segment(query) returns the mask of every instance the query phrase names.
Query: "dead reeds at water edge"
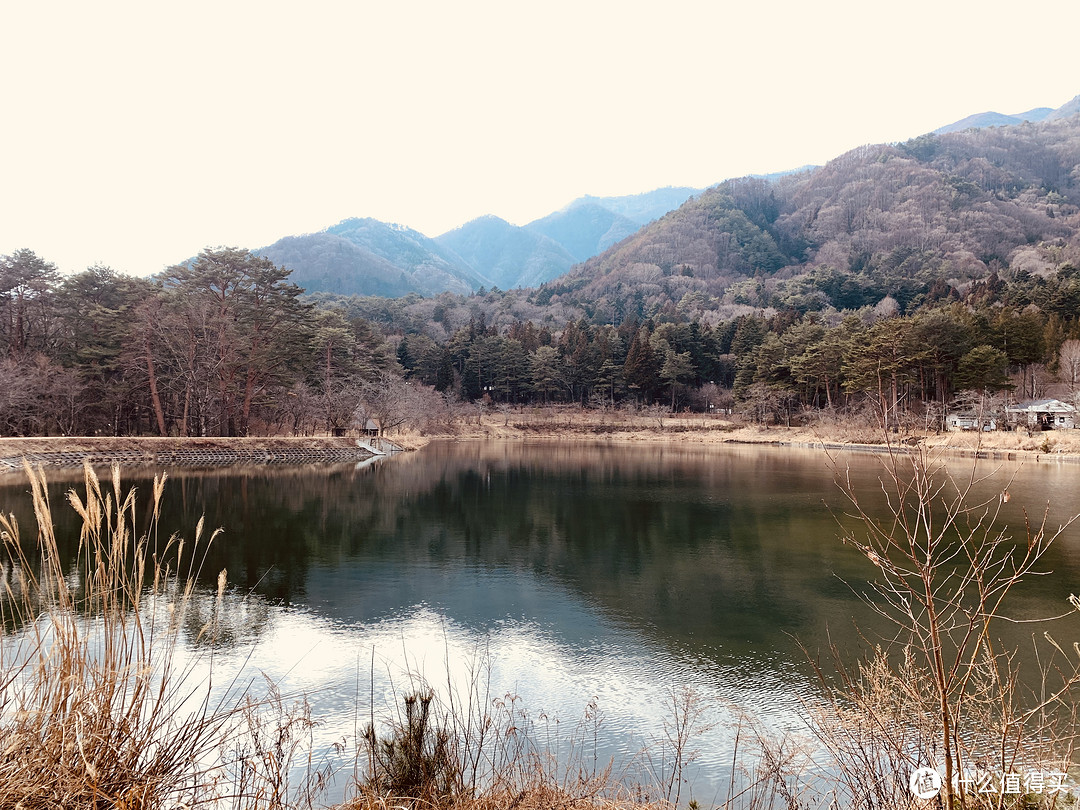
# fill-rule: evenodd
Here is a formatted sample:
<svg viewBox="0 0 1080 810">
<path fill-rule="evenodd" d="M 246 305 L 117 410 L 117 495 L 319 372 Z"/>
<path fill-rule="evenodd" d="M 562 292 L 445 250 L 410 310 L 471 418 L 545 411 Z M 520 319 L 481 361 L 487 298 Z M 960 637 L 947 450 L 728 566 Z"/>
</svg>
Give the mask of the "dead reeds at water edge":
<svg viewBox="0 0 1080 810">
<path fill-rule="evenodd" d="M 45 808 L 146 808 L 191 807 L 235 799 L 245 806 L 264 806 L 286 783 L 272 752 L 257 751 L 268 703 L 254 701 L 241 690 L 223 690 L 227 697 L 214 699 L 210 681 L 197 674 L 196 659 L 187 654 L 180 635 L 188 619 L 201 559 L 214 535 L 205 536 L 201 520 L 192 539 L 160 535 L 158 523 L 165 476 L 155 478 L 145 531 L 139 532 L 135 489 L 122 490 L 118 467 L 113 468 L 111 487 L 103 486 L 87 464 L 84 496 L 69 491 L 68 502 L 83 521 L 75 560 L 63 559 L 55 534 L 45 475 L 26 466 L 37 524 L 37 541 L 26 541 L 12 517 L 0 515 L 0 533 L 6 554 L 0 603 L 4 633 L 0 649 L 0 807 Z M 304 717 L 284 712 L 275 726 L 279 739 L 295 736 Z M 212 640 L 217 618 L 214 614 L 199 634 Z M 219 606 L 226 584 L 222 571 L 217 596 Z"/>
</svg>

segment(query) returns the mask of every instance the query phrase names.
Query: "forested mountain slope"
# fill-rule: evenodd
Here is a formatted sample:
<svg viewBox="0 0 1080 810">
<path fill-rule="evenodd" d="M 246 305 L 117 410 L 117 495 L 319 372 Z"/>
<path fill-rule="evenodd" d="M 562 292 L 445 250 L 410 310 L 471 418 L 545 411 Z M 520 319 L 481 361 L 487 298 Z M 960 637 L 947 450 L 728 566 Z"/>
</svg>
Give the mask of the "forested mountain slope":
<svg viewBox="0 0 1080 810">
<path fill-rule="evenodd" d="M 294 268 L 293 281 L 310 293 L 319 292 L 397 297 L 412 293 L 429 294 L 441 291 L 430 287 L 425 280 L 414 279 L 393 263 L 342 237 L 327 232 L 286 237 L 255 253 L 271 260 L 274 264 Z M 466 283 L 446 276 L 448 291 L 466 294 L 471 290 Z"/>
<path fill-rule="evenodd" d="M 336 234 L 368 249 L 419 278 L 432 279 L 426 286 L 438 289 L 443 274 L 464 282 L 474 289 L 485 284 L 491 285 L 490 279 L 478 274 L 460 257 L 434 240 L 404 225 L 389 224 L 370 218 L 349 218 L 327 229 L 327 233 Z"/>
<path fill-rule="evenodd" d="M 670 309 L 688 315 L 729 304 L 819 309 L 823 307 L 856 308 L 892 295 L 905 307 L 938 280 L 956 288 L 1006 269 L 1048 273 L 1077 250 L 1080 203 L 1080 116 L 1058 121 L 922 137 L 901 144 L 864 147 L 842 155 L 821 168 L 769 182 L 751 178 L 726 182 L 706 192 L 539 291 L 538 301 L 588 306 L 598 312 L 647 315 Z"/>
</svg>

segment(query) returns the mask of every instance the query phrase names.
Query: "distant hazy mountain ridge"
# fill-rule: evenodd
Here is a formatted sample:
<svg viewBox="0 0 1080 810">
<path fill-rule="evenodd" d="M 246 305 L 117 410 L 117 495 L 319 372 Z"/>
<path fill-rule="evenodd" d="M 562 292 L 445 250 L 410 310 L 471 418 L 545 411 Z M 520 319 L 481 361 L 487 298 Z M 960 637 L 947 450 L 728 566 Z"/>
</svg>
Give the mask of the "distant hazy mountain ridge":
<svg viewBox="0 0 1080 810">
<path fill-rule="evenodd" d="M 527 230 L 540 234 L 560 244 L 573 258 L 574 262 L 580 262 L 608 248 L 637 231 L 643 223 L 639 223 L 600 205 L 586 200 L 579 200 L 564 209 L 532 222 L 525 226 Z"/>
<path fill-rule="evenodd" d="M 307 291 L 351 294 L 359 288 L 363 294 L 390 297 L 400 297 L 412 292 L 422 292 L 421 286 L 399 267 L 367 249 L 340 236 L 323 232 L 314 234 L 286 237 L 256 252 L 280 266 L 293 268 L 292 280 Z M 462 283 L 457 286 L 459 292 L 468 292 L 468 286 Z"/>
<path fill-rule="evenodd" d="M 559 244 L 546 236 L 511 224 L 497 217 L 487 216 L 479 218 L 436 238 L 437 243 L 460 257 L 478 276 L 487 280 L 487 286 L 496 286 L 502 289 L 536 286 L 564 274 L 575 263 L 575 257 Z"/>
<path fill-rule="evenodd" d="M 657 219 L 686 202 L 690 197 L 700 193 L 703 189 L 684 187 L 666 187 L 643 193 L 613 197 L 596 197 L 587 195 L 571 203 L 567 208 L 580 204 L 593 203 L 642 225 Z"/>
<path fill-rule="evenodd" d="M 310 292 L 398 297 L 413 293 L 432 295 L 444 292 L 466 294 L 484 287 L 506 289 L 536 286 L 565 274 L 575 264 L 632 235 L 642 225 L 683 204 L 697 190 L 686 188 L 668 188 L 624 197 L 583 197 L 561 210 L 521 228 L 494 216 L 481 217 L 433 239 L 405 226 L 388 224 L 369 218 L 350 218 L 315 234 L 287 237 L 255 252 L 293 270 L 292 281 Z"/>
<path fill-rule="evenodd" d="M 360 219 L 345 220 L 320 233 L 286 238 L 255 252 L 293 270 L 292 281 L 310 292 L 331 292 L 340 294 L 381 295 L 397 297 L 412 293 L 431 295 L 443 292 L 467 293 L 492 282 L 479 274 L 462 259 L 433 240 L 405 226 L 387 224 L 370 218 Z"/>
<path fill-rule="evenodd" d="M 934 134 L 944 134 L 972 129 L 1018 125 L 1026 122 L 1035 123 L 1067 118 L 1080 112 L 1080 95 L 1056 109 L 1045 107 L 1035 108 L 1022 113 L 1006 114 L 990 111 L 970 115 L 960 120 L 934 130 Z"/>
</svg>

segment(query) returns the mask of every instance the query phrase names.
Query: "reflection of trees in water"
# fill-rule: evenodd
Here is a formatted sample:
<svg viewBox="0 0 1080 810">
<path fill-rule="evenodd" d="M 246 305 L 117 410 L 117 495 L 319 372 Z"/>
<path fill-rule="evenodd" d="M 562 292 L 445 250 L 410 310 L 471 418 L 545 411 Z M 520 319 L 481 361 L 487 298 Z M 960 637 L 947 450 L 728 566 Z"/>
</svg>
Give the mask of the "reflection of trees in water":
<svg viewBox="0 0 1080 810">
<path fill-rule="evenodd" d="M 146 595 L 138 607 L 145 625 L 163 627 L 175 619 L 179 621 L 184 639 L 192 649 L 211 648 L 223 650 L 243 648 L 251 645 L 271 628 L 274 616 L 269 603 L 261 595 L 232 590 L 219 596 L 213 589 L 198 585 L 185 599 L 177 582 L 169 582 L 152 598 L 149 580 Z M 3 560 L 0 564 L 0 612 L 3 618 L 3 634 L 14 638 L 34 622 L 42 622 L 54 605 L 36 589 L 28 586 L 28 580 L 40 582 L 43 574 L 39 566 L 28 572 L 18 563 Z M 74 569 L 65 578 L 76 606 L 85 604 L 87 596 L 82 577 Z M 95 613 L 85 613 L 87 633 L 92 646 L 100 644 L 100 624 Z M 183 612 L 174 612 L 179 605 Z"/>
<path fill-rule="evenodd" d="M 790 464 L 791 457 L 757 449 L 726 451 L 669 449 L 650 445 L 626 448 L 537 445 L 524 448 L 477 445 L 462 455 L 450 449 L 443 460 L 448 473 L 440 489 L 415 504 L 407 519 L 423 527 L 436 514 L 451 516 L 439 535 L 457 544 L 445 554 L 464 553 L 472 560 L 534 571 L 567 582 L 599 604 L 636 623 L 647 622 L 668 637 L 696 639 L 697 644 L 717 636 L 730 644 L 732 634 L 746 644 L 774 638 L 781 631 L 802 631 L 831 597 L 849 601 L 850 595 L 837 587 L 832 571 L 857 565 L 859 561 L 832 542 L 836 527 L 820 505 L 821 494 L 832 484 L 822 465 Z M 433 555 L 431 542 L 416 553 Z"/>
<path fill-rule="evenodd" d="M 831 475 L 820 452 L 756 447 L 693 448 L 652 445 L 622 446 L 477 442 L 436 444 L 362 469 L 349 465 L 172 472 L 166 489 L 160 526 L 190 536 L 201 513 L 208 529 L 226 529 L 206 553 L 202 582 L 209 590 L 223 567 L 236 594 L 254 591 L 273 603 L 320 602 L 320 611 L 346 610 L 349 600 L 365 599 L 365 616 L 379 609 L 371 597 L 390 588 L 374 577 L 400 576 L 400 605 L 414 604 L 409 576 L 418 590 L 434 576 L 463 564 L 490 571 L 551 578 L 635 625 L 652 627 L 662 636 L 697 646 L 775 645 L 779 632 L 793 633 L 812 647 L 825 646 L 825 633 L 850 634 L 851 616 L 863 613 L 851 589 L 872 574 L 865 561 L 837 542 L 837 523 L 821 501 L 837 501 Z M 0 508 L 15 512 L 24 527 L 34 526 L 24 486 L 12 486 L 0 492 Z M 78 521 L 67 506 L 54 507 L 58 533 L 73 559 Z M 876 486 L 877 462 L 869 456 L 849 459 L 855 474 L 870 491 Z M 54 505 L 59 505 L 72 482 L 55 482 L 49 490 Z M 328 573 L 348 569 L 359 572 L 348 582 L 334 580 Z M 126 482 L 149 494 L 151 482 L 128 476 Z M 1077 568 L 1062 556 L 1053 563 L 1075 574 Z M 327 594 L 327 588 L 358 591 Z"/>
<path fill-rule="evenodd" d="M 820 455 L 791 466 L 791 455 L 751 448 L 725 451 L 659 447 L 475 444 L 430 446 L 423 453 L 397 459 L 379 470 L 377 503 L 360 505 L 367 524 L 362 546 L 334 549 L 334 553 L 390 558 L 414 565 L 438 566 L 460 561 L 488 568 L 533 573 L 565 583 L 599 605 L 635 623 L 650 623 L 665 635 L 706 640 L 719 633 L 728 644 L 733 628 L 743 643 L 774 639 L 779 631 L 803 632 L 824 611 L 849 607 L 852 595 L 833 576 L 834 570 L 855 570 L 861 562 L 835 543 L 835 525 L 820 503 L 832 485 Z"/>
</svg>

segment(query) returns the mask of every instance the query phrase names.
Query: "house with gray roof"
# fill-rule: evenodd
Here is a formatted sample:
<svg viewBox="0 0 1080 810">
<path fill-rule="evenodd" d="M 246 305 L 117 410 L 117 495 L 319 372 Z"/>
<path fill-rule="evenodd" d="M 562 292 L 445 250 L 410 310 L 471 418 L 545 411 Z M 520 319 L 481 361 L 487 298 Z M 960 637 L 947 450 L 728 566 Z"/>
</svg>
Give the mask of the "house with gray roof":
<svg viewBox="0 0 1080 810">
<path fill-rule="evenodd" d="M 1019 428 L 1026 428 L 1030 430 L 1075 429 L 1077 411 L 1076 407 L 1068 403 L 1055 399 L 1039 399 L 1021 402 L 1006 409 L 1010 420 Z"/>
</svg>

